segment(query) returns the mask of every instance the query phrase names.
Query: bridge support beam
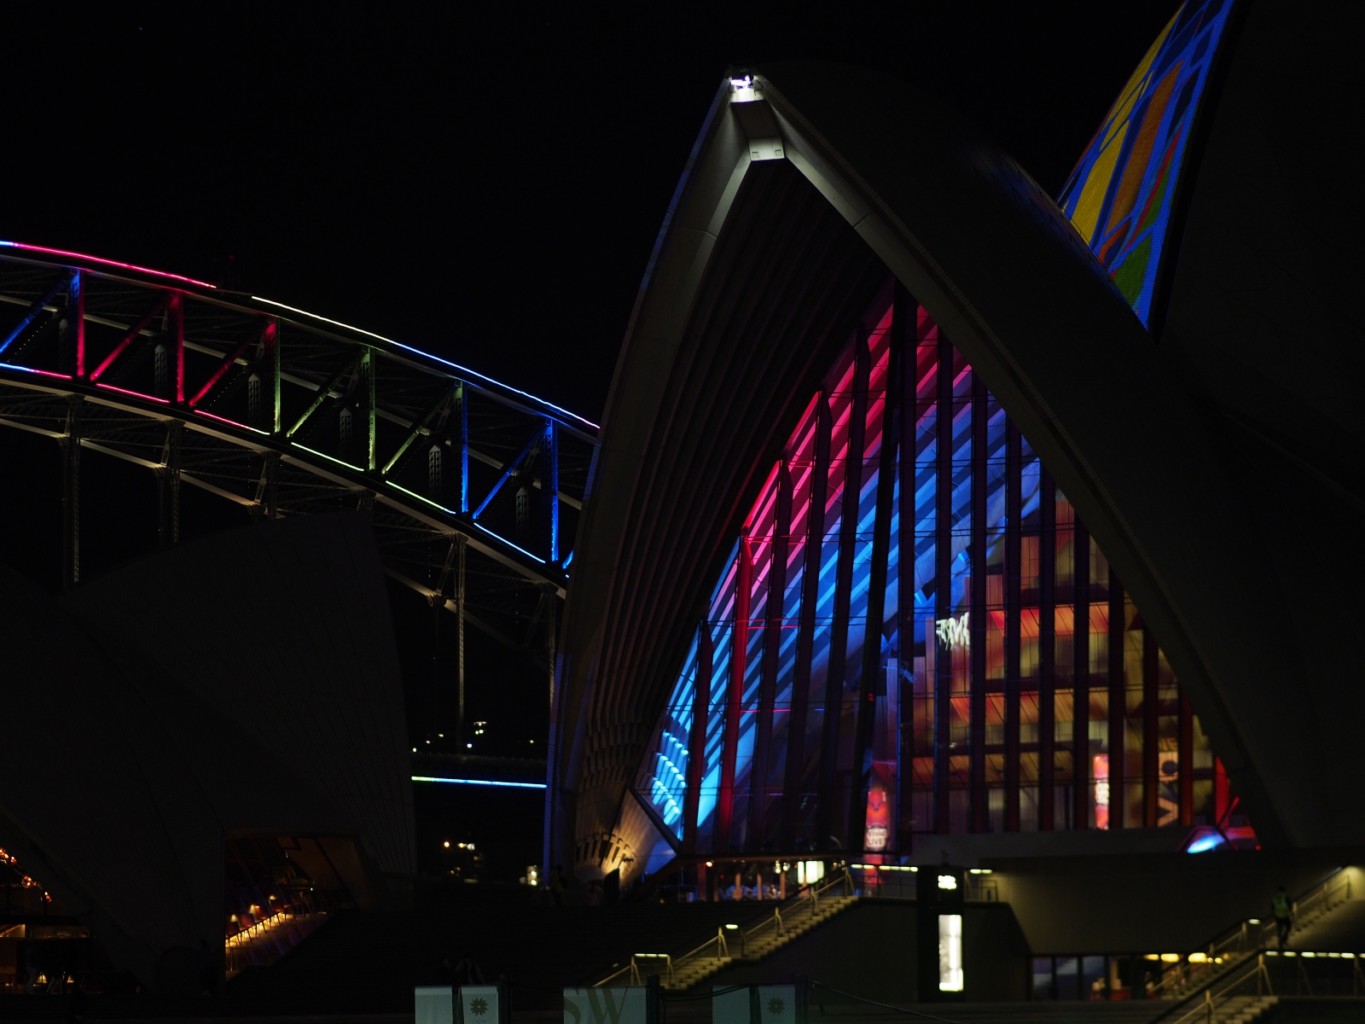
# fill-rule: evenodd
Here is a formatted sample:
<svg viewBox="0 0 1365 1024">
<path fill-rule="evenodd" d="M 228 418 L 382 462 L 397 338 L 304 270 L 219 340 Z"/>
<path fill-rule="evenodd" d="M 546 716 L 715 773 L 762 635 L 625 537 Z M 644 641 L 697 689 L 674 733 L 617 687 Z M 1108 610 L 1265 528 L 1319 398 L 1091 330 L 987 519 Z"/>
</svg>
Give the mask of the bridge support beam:
<svg viewBox="0 0 1365 1024">
<path fill-rule="evenodd" d="M 180 462 L 183 433 L 183 422 L 178 419 L 167 422 L 167 432 L 162 466 L 157 472 L 159 508 L 158 541 L 161 549 L 178 545 L 180 538 L 180 498 L 181 476 Z"/>
<path fill-rule="evenodd" d="M 83 398 L 77 394 L 68 397 L 65 435 L 61 440 L 63 455 L 63 556 L 62 577 L 63 587 L 72 588 L 80 582 L 80 445 Z"/>
</svg>

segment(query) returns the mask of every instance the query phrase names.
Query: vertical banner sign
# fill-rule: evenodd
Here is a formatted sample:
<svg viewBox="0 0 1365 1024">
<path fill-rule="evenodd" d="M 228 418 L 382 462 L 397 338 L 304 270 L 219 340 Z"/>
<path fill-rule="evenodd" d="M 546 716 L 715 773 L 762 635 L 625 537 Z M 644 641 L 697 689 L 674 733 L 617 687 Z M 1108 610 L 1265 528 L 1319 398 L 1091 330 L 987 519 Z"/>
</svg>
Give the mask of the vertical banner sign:
<svg viewBox="0 0 1365 1024">
<path fill-rule="evenodd" d="M 452 1014 L 452 986 L 419 986 L 414 989 L 414 1024 L 451 1024 Z"/>
<path fill-rule="evenodd" d="M 503 1018 L 500 1014 L 500 991 L 497 985 L 465 985 L 460 987 L 455 1024 L 498 1024 Z"/>
<path fill-rule="evenodd" d="M 965 968 L 963 951 L 965 898 L 965 871 L 960 867 L 944 864 L 935 866 L 921 866 L 917 875 L 917 940 L 916 963 L 920 1002 L 959 1001 L 965 996 Z"/>
<path fill-rule="evenodd" d="M 766 985 L 739 988 L 731 987 L 719 987 L 713 990 L 712 1011 L 712 1024 L 801 1024 L 798 1008 L 796 985 Z"/>
<path fill-rule="evenodd" d="M 947 993 L 962 993 L 964 976 L 962 957 L 962 914 L 939 914 L 938 918 L 939 938 L 939 991 Z"/>
<path fill-rule="evenodd" d="M 640 986 L 609 988 L 567 988 L 563 990 L 564 1005 L 563 1018 L 564 1024 L 647 1024 L 647 988 Z"/>
</svg>

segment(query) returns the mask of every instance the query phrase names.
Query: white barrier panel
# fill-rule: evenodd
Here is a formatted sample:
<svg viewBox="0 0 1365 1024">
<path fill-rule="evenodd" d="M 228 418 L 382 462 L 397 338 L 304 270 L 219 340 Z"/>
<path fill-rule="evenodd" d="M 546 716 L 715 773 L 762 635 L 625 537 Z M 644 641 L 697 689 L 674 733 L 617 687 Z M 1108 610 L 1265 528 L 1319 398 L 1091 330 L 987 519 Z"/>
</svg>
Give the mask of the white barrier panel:
<svg viewBox="0 0 1365 1024">
<path fill-rule="evenodd" d="M 414 1024 L 452 1024 L 452 986 L 419 986 L 414 989 Z"/>
<path fill-rule="evenodd" d="M 500 1013 L 499 990 L 496 985 L 462 985 L 459 990 L 459 1007 L 461 1014 L 456 1020 L 456 1024 L 497 1024 L 501 1020 Z"/>
<path fill-rule="evenodd" d="M 639 986 L 609 988 L 584 988 L 564 989 L 564 1024 L 646 1024 L 647 1014 L 647 989 Z"/>
<path fill-rule="evenodd" d="M 712 1003 L 712 1024 L 798 1024 L 796 990 L 794 985 L 715 988 Z M 755 993 L 757 998 L 757 1017 L 752 1016 Z"/>
</svg>

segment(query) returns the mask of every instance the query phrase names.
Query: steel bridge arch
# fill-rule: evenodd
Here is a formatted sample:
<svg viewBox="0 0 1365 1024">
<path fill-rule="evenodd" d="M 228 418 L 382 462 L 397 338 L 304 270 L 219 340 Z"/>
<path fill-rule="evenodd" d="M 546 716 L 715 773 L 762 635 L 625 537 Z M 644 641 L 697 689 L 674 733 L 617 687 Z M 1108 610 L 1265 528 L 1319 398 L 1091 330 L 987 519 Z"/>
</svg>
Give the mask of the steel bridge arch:
<svg viewBox="0 0 1365 1024">
<path fill-rule="evenodd" d="M 369 512 L 387 575 L 502 642 L 548 663 L 548 652 L 526 642 L 539 628 L 516 609 L 529 587 L 537 594 L 537 616 L 553 623 L 553 607 L 564 594 L 573 555 L 560 539 L 573 536 L 597 449 L 597 425 L 537 397 L 401 343 L 264 298 L 220 289 L 210 283 L 65 251 L 0 241 L 0 425 L 53 439 L 63 450 L 63 586 L 80 582 L 81 452 L 97 452 L 150 470 L 157 475 L 162 546 L 179 542 L 181 486 L 194 486 L 267 518 L 355 507 Z"/>
</svg>

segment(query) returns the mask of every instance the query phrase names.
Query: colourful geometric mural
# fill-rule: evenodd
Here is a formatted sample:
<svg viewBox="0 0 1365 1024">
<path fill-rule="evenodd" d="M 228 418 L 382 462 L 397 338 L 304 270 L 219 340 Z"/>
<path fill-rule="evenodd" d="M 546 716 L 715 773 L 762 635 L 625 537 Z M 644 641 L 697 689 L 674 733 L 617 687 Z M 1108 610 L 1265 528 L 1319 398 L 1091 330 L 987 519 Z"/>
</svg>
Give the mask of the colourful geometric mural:
<svg viewBox="0 0 1365 1024">
<path fill-rule="evenodd" d="M 1184 5 L 1154 43 L 1126 85 L 1061 192 L 1059 204 L 1102 263 L 1145 325 L 1150 321 L 1153 299 L 1183 160 L 1204 89 L 1232 7 L 1232 0 L 1208 0 Z"/>
</svg>

